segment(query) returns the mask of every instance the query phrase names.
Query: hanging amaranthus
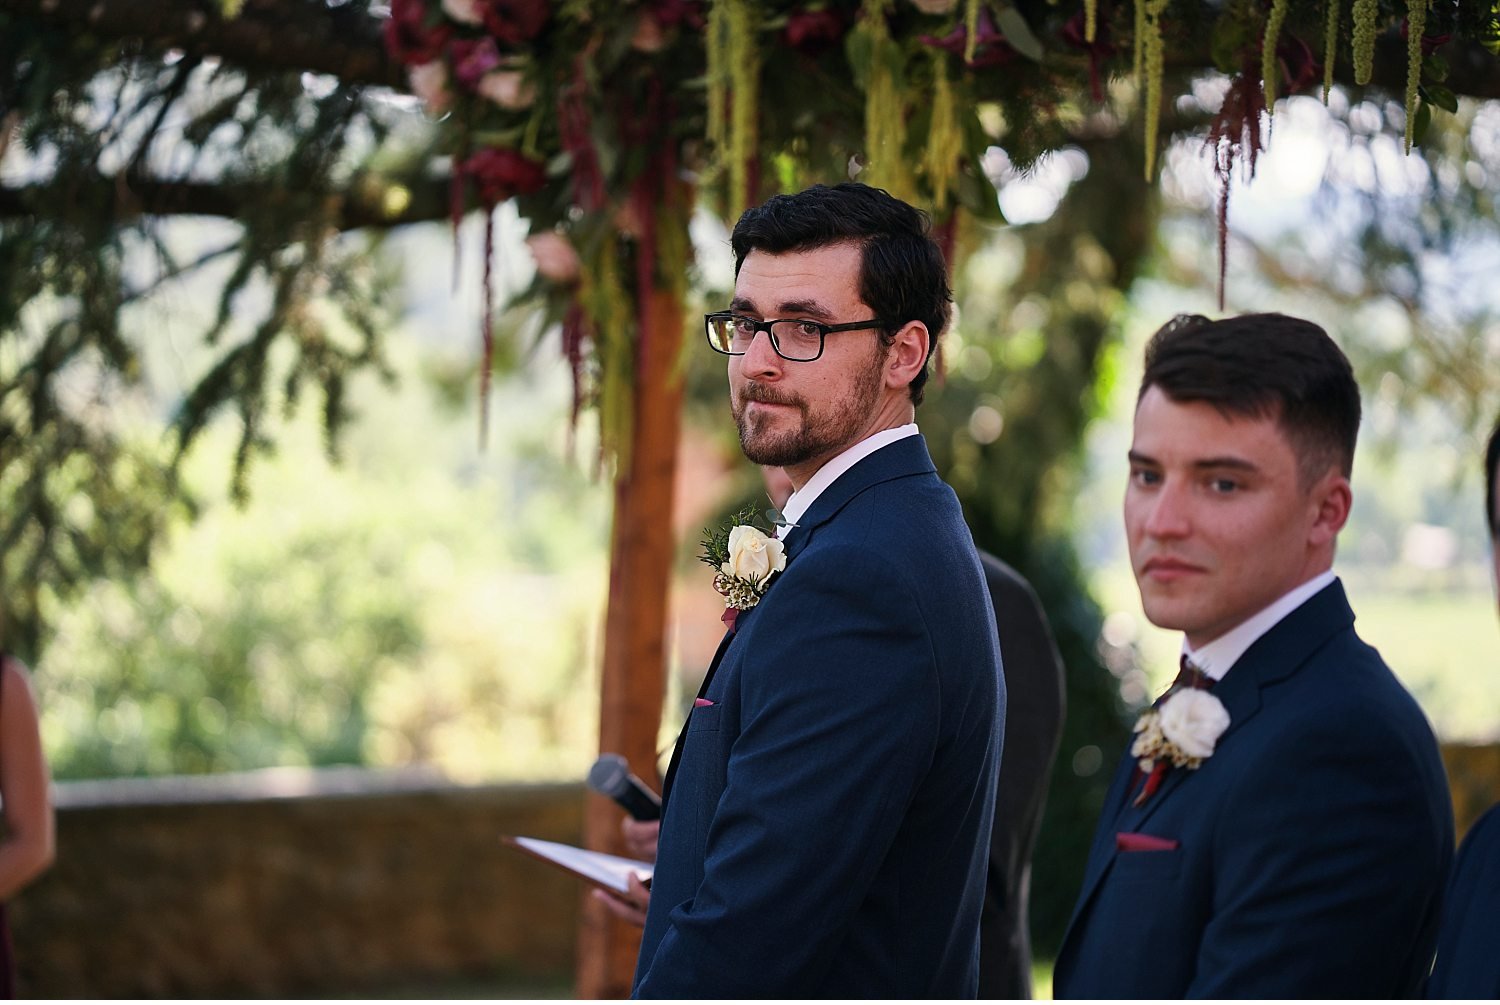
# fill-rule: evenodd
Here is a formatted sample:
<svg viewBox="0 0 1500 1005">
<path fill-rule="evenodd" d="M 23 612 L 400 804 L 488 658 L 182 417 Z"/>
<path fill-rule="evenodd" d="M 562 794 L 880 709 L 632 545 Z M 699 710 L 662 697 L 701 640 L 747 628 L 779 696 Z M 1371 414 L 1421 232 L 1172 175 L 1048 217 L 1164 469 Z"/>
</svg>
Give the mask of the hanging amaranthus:
<svg viewBox="0 0 1500 1005">
<path fill-rule="evenodd" d="M 902 58 L 902 48 L 890 37 L 886 17 L 887 0 L 866 0 L 860 23 L 855 30 L 864 33 L 869 62 L 865 78 L 865 144 L 868 158 L 867 177 L 869 183 L 886 189 L 898 198 L 913 201 L 911 176 L 904 157 L 906 112 L 903 97 L 903 83 L 897 74 Z"/>
<path fill-rule="evenodd" d="M 580 274 L 578 299 L 589 319 L 588 329 L 593 335 L 598 370 L 595 394 L 599 417 L 600 459 L 614 457 L 616 472 L 630 471 L 629 451 L 631 428 L 635 319 L 632 301 L 621 280 L 619 268 L 619 237 L 608 230 L 595 242 Z"/>
<path fill-rule="evenodd" d="M 1409 155 L 1413 142 L 1419 98 L 1418 91 L 1420 83 L 1423 56 L 1422 40 L 1425 29 L 1426 10 L 1427 6 L 1426 0 L 1407 0 L 1408 19 L 1407 28 L 1408 60 L 1405 101 L 1406 116 L 1404 141 L 1405 151 Z"/>
<path fill-rule="evenodd" d="M 711 3 L 708 13 L 705 37 L 706 81 L 706 132 L 708 141 L 718 158 L 729 145 L 726 110 L 729 97 L 730 75 L 729 64 L 726 54 L 729 29 L 728 2 Z"/>
<path fill-rule="evenodd" d="M 1143 10 L 1145 23 L 1143 47 L 1146 95 L 1145 122 L 1145 175 L 1148 181 L 1154 178 L 1156 151 L 1159 128 L 1164 68 L 1163 43 L 1160 18 L 1171 0 L 1138 0 L 1138 10 Z"/>
<path fill-rule="evenodd" d="M 1378 4 L 1377 0 L 1354 0 L 1352 11 L 1352 37 L 1353 59 L 1356 85 L 1368 84 L 1373 74 L 1373 59 L 1377 30 Z"/>
<path fill-rule="evenodd" d="M 1289 0 L 1273 0 L 1272 7 L 1268 13 L 1262 40 L 1262 60 L 1261 73 L 1265 104 L 1268 113 L 1274 115 L 1274 107 L 1280 75 L 1277 57 L 1277 47 L 1281 30 L 1287 16 Z"/>
<path fill-rule="evenodd" d="M 1338 31 L 1340 18 L 1340 0 L 1326 0 L 1327 6 L 1325 21 L 1324 56 L 1323 64 L 1324 76 L 1322 98 L 1327 105 L 1334 78 L 1334 68 L 1337 52 Z"/>
<path fill-rule="evenodd" d="M 757 21 L 755 5 L 747 0 L 725 0 L 728 11 L 728 53 L 733 94 L 730 124 L 730 217 L 736 217 L 752 200 L 751 169 L 758 156 L 757 141 L 758 107 L 761 56 L 756 35 Z"/>
<path fill-rule="evenodd" d="M 947 74 L 947 57 L 941 50 L 933 50 L 933 98 L 929 130 L 923 165 L 932 196 L 932 208 L 940 216 L 947 208 L 950 190 L 963 150 L 963 135 L 952 84 Z"/>
<path fill-rule="evenodd" d="M 1146 5 L 1149 0 L 1135 0 L 1134 9 L 1133 54 L 1132 75 L 1138 87 L 1143 83 L 1142 75 L 1143 71 L 1146 28 Z"/>
</svg>

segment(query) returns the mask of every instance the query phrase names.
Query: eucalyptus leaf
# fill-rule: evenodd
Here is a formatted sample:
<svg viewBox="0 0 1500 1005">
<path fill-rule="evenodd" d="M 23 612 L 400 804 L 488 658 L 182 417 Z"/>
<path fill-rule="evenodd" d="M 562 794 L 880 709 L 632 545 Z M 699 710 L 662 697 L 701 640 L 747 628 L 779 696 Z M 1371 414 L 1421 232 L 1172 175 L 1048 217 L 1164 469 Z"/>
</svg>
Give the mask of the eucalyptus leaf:
<svg viewBox="0 0 1500 1005">
<path fill-rule="evenodd" d="M 1020 12 L 1013 6 L 1007 5 L 1000 8 L 996 14 L 996 22 L 1009 44 L 1024 56 L 1036 62 L 1041 62 L 1045 55 L 1045 49 Z"/>
</svg>

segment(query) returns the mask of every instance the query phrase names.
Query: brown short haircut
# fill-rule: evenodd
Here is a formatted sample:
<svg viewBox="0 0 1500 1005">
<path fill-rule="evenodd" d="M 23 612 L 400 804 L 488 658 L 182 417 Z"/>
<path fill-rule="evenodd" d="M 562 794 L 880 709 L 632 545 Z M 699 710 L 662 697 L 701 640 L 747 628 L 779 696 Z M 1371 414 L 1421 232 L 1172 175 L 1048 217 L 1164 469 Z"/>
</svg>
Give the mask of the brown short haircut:
<svg viewBox="0 0 1500 1005">
<path fill-rule="evenodd" d="M 1178 315 L 1153 335 L 1145 352 L 1145 369 L 1137 401 L 1154 385 L 1175 402 L 1207 402 L 1227 417 L 1273 418 L 1284 433 L 1298 459 L 1299 475 L 1305 489 L 1333 467 L 1350 477 L 1361 412 L 1359 391 L 1349 360 L 1321 327 L 1308 321 L 1276 313 L 1260 313 L 1213 321 L 1200 315 Z"/>
</svg>

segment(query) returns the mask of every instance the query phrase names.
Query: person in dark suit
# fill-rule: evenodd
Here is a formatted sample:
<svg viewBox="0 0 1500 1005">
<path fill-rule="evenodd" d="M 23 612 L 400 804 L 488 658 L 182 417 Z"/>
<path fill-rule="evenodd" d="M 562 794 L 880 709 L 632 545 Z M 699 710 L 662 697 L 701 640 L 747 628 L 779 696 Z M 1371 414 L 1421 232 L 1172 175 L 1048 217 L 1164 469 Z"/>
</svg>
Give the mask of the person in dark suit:
<svg viewBox="0 0 1500 1005">
<path fill-rule="evenodd" d="M 780 540 L 754 542 L 777 572 L 748 592 L 721 580 L 734 611 L 664 778 L 662 823 L 634 989 L 637 997 L 972 997 L 977 990 L 978 930 L 1003 733 L 1004 692 L 994 618 L 975 547 L 953 491 L 940 480 L 912 418 L 951 307 L 945 265 L 923 214 L 878 189 L 846 183 L 774 198 L 742 215 L 731 236 L 737 275 L 731 309 L 706 317 L 709 343 L 728 358 L 731 409 L 748 459 L 785 468 L 796 489 L 785 508 Z"/>
<path fill-rule="evenodd" d="M 1063 664 L 1044 612 L 1029 582 L 1005 562 L 981 550 L 980 557 L 996 619 L 1007 690 L 1005 733 L 989 859 L 985 904 L 981 915 L 979 997 L 985 999 L 1028 999 L 1032 996 L 1029 900 L 1032 854 L 1040 827 L 1050 775 L 1060 741 L 1065 709 L 1065 680 Z"/>
<path fill-rule="evenodd" d="M 1144 612 L 1155 625 L 1183 632 L 1184 671 L 1167 695 L 1146 713 L 1108 793 L 1054 977 L 1057 997 L 1395 998 L 1415 996 L 1431 966 L 1443 889 L 1453 847 L 1452 809 L 1437 743 L 1421 711 L 1376 652 L 1357 637 L 1344 591 L 1331 569 L 1336 539 L 1351 505 L 1350 475 L 1360 411 L 1358 390 L 1348 361 L 1320 327 L 1282 314 L 1256 314 L 1216 321 L 1179 316 L 1149 342 L 1135 417 L 1123 519 Z"/>
<path fill-rule="evenodd" d="M 1500 999 L 1500 901 L 1500 804 L 1489 809 L 1470 829 L 1459 848 L 1447 894 L 1434 966 L 1425 994 L 1430 998 L 1455 999 L 1461 998 Z M 1497 496 L 1497 484 L 1500 480 L 1500 419 L 1496 422 L 1488 442 L 1485 459 L 1485 514 L 1490 536 L 1497 594 L 1500 598 L 1500 500 Z"/>
</svg>

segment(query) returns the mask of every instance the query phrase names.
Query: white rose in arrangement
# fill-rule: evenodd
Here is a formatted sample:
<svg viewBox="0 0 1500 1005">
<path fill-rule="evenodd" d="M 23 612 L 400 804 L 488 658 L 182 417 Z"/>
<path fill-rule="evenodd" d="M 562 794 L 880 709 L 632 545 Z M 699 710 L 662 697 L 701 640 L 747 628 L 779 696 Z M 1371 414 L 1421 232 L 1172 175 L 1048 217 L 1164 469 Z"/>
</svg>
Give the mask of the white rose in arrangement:
<svg viewBox="0 0 1500 1005">
<path fill-rule="evenodd" d="M 412 92 L 421 100 L 428 115 L 435 117 L 442 115 L 448 108 L 451 103 L 451 94 L 448 88 L 448 74 L 446 66 L 441 60 L 413 66 L 409 68 L 408 74 Z"/>
<path fill-rule="evenodd" d="M 1162 703 L 1159 709 L 1159 727 L 1165 739 L 1190 757 L 1202 759 L 1212 755 L 1217 741 L 1230 724 L 1230 718 L 1221 701 L 1209 692 L 1185 687 L 1175 692 Z"/>
<path fill-rule="evenodd" d="M 728 540 L 728 559 L 723 563 L 721 571 L 726 575 L 754 582 L 762 581 L 772 573 L 782 571 L 785 567 L 784 543 L 751 526 L 741 525 L 731 529 Z"/>
<path fill-rule="evenodd" d="M 479 0 L 441 0 L 441 6 L 444 12 L 452 19 L 465 24 L 476 25 L 482 23 L 483 17 Z"/>
<path fill-rule="evenodd" d="M 477 92 L 500 107 L 509 110 L 522 110 L 530 107 L 535 101 L 535 87 L 522 71 L 514 70 L 496 70 L 483 75 L 477 86 Z"/>
</svg>

